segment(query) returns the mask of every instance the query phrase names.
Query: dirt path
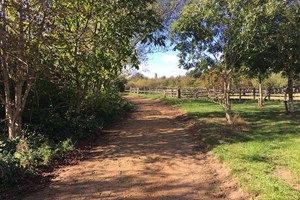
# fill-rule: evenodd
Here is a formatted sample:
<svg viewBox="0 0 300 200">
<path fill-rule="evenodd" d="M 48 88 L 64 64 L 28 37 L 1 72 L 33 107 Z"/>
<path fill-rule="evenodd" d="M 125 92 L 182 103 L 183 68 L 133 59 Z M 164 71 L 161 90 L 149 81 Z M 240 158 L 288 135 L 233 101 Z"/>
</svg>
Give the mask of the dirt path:
<svg viewBox="0 0 300 200">
<path fill-rule="evenodd" d="M 150 200 L 154 199 L 169 200 L 219 199 L 247 199 L 247 195 L 240 190 L 231 178 L 226 168 L 217 162 L 210 153 L 202 153 L 195 151 L 197 145 L 192 126 L 191 121 L 182 117 L 183 112 L 162 104 L 155 100 L 143 99 L 128 97 L 135 104 L 135 109 L 131 116 L 108 130 L 110 137 L 107 145 L 100 145 L 93 148 L 79 164 L 62 168 L 57 171 L 58 175 L 49 186 L 44 189 L 25 198 L 26 200 L 39 199 L 105 199 L 109 200 L 124 199 L 133 200 L 137 199 L 142 200 Z"/>
</svg>

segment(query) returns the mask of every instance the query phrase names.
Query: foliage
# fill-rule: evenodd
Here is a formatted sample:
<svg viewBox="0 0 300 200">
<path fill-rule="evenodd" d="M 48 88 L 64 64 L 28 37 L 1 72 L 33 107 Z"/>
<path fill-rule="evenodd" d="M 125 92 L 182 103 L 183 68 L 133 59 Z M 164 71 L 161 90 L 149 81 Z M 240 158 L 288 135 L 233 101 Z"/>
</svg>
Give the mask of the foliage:
<svg viewBox="0 0 300 200">
<path fill-rule="evenodd" d="M 5 117 L 8 130 L 8 134 L 11 139 L 21 134 L 23 124 L 22 119 L 29 94 L 39 80 L 46 80 L 59 87 L 73 92 L 72 103 L 65 106 L 75 107 L 76 113 L 80 112 L 85 102 L 91 94 L 106 92 L 115 85 L 121 70 L 126 67 L 132 67 L 137 68 L 140 62 L 139 51 L 143 45 L 164 45 L 165 36 L 156 34 L 158 30 L 162 32 L 162 20 L 156 9 L 157 5 L 155 0 L 137 1 L 133 0 L 125 1 L 114 0 L 109 3 L 101 1 L 64 0 L 60 1 L 22 1 L 17 2 L 7 1 L 0 2 L 0 8 L 3 15 L 0 20 L 0 65 L 1 81 L 0 88 L 1 92 L 0 99 L 5 108 Z"/>
<path fill-rule="evenodd" d="M 205 69 L 221 64 L 225 67 L 235 67 L 240 58 L 239 51 L 236 47 L 237 38 L 235 38 L 236 34 L 240 30 L 241 24 L 239 17 L 240 2 L 237 0 L 226 1 L 218 0 L 213 1 L 199 0 L 195 0 L 187 4 L 184 8 L 179 19 L 174 22 L 171 28 L 172 37 L 175 43 L 175 49 L 179 50 L 180 65 L 188 69 L 194 67 Z"/>
<path fill-rule="evenodd" d="M 51 5 L 50 1 L 38 1 L 40 0 L 26 1 L 0 1 L 1 16 L 0 21 L 1 26 L 0 31 L 0 67 L 1 81 L 0 88 L 1 94 L 0 96 L 1 104 L 5 106 L 5 118 L 7 123 L 8 134 L 11 139 L 21 134 L 22 128 L 22 116 L 28 95 L 34 83 L 37 73 L 39 72 L 42 65 L 42 59 L 44 52 L 41 50 L 48 41 L 47 32 L 48 30 L 46 26 L 49 22 L 49 15 L 51 12 Z"/>
<path fill-rule="evenodd" d="M 75 109 L 58 109 L 56 104 L 53 105 L 54 108 L 50 109 L 46 102 L 38 108 L 34 110 L 26 110 L 25 116 L 32 114 L 39 117 L 26 118 L 27 128 L 22 135 L 13 140 L 9 140 L 8 138 L 3 136 L 0 140 L 0 184 L 4 187 L 15 182 L 20 178 L 29 173 L 34 173 L 40 167 L 49 164 L 52 160 L 65 154 L 73 150 L 75 142 L 79 140 L 101 132 L 102 128 L 122 116 L 127 110 L 131 108 L 130 104 L 115 93 L 109 93 L 101 94 L 91 96 L 83 107 L 82 112 L 77 113 Z M 56 103 L 59 104 L 61 100 L 67 101 L 64 99 L 57 99 Z M 34 101 L 29 101 L 29 108 Z M 43 110 L 48 107 L 47 111 Z M 48 101 L 52 103 L 55 101 Z"/>
<path fill-rule="evenodd" d="M 127 89 L 131 87 L 138 88 L 136 87 L 143 88 L 150 88 L 152 89 L 157 88 L 184 87 L 200 87 L 202 86 L 201 81 L 200 79 L 192 78 L 193 77 L 181 76 L 183 77 L 158 78 L 157 79 L 153 78 L 136 78 L 138 77 L 129 78 L 127 83 L 126 86 Z"/>
<path fill-rule="evenodd" d="M 242 4 L 243 10 L 241 17 L 244 23 L 240 33 L 237 37 L 239 37 L 239 45 L 243 52 L 243 62 L 248 68 L 248 75 L 253 76 L 257 76 L 261 80 L 273 72 L 283 71 L 288 79 L 287 90 L 289 97 L 288 103 L 290 112 L 294 112 L 293 97 L 294 78 L 296 73 L 299 69 L 299 44 L 298 39 L 300 35 L 298 28 L 300 21 L 299 15 L 300 9 L 299 1 L 287 1 L 283 0 L 273 1 L 263 1 L 257 0 L 250 4 Z"/>
<path fill-rule="evenodd" d="M 165 36 L 156 34 L 157 31 L 162 31 L 162 23 L 161 18 L 156 9 L 157 5 L 155 0 L 138 1 L 134 0 L 124 1 L 114 0 L 109 3 L 101 1 L 66 0 L 58 1 L 41 1 L 37 0 L 29 1 L 0 1 L 0 74 L 1 126 L 1 143 L 3 147 L 0 156 L 0 171 L 1 185 L 13 182 L 24 173 L 33 172 L 39 167 L 48 164 L 52 159 L 65 152 L 72 150 L 74 142 L 80 139 L 100 132 L 102 128 L 119 117 L 130 108 L 129 103 L 122 99 L 118 93 L 124 87 L 125 79 L 118 76 L 124 67 L 138 67 L 140 56 L 140 47 L 147 45 L 164 45 Z"/>
<path fill-rule="evenodd" d="M 146 78 L 144 77 L 140 78 L 136 77 L 132 78 L 129 78 L 126 84 L 126 89 L 133 88 L 147 88 L 151 89 L 160 88 L 168 88 L 177 87 L 181 86 L 183 88 L 187 88 L 192 87 L 197 88 L 211 88 L 222 89 L 223 85 L 223 79 L 212 69 L 205 72 L 199 77 L 195 78 L 188 75 L 187 76 L 164 78 L 165 77 L 154 79 L 156 78 Z M 253 87 L 257 88 L 259 83 L 255 77 L 251 79 L 241 73 L 237 73 L 233 78 L 232 83 L 232 87 L 237 89 L 242 88 L 253 88 Z M 285 88 L 287 85 L 287 79 L 280 73 L 271 73 L 269 77 L 263 80 L 263 88 Z"/>
<path fill-rule="evenodd" d="M 202 0 L 193 0 L 188 2 L 183 9 L 179 18 L 172 24 L 171 31 L 173 40 L 175 44 L 175 49 L 179 50 L 180 65 L 187 69 L 194 67 L 201 71 L 215 68 L 219 70 L 218 79 L 221 75 L 224 81 L 223 87 L 224 89 L 224 105 L 227 121 L 231 124 L 231 112 L 230 93 L 232 81 L 236 72 L 244 71 L 244 75 L 252 78 L 258 77 L 260 85 L 259 90 L 260 92 L 259 105 L 262 106 L 262 81 L 272 73 L 283 71 L 287 78 L 288 108 L 289 112 L 294 113 L 293 96 L 293 91 L 295 75 L 299 69 L 299 44 L 298 40 L 300 33 L 298 28 L 300 21 L 299 15 L 300 5 L 298 1 L 286 1 L 282 0 L 274 1 L 266 1 L 256 0 L 251 3 L 239 0 L 216 0 L 212 1 Z"/>
<path fill-rule="evenodd" d="M 192 77 L 197 78 L 201 77 L 202 73 L 203 73 L 201 69 L 195 68 L 197 69 L 193 69 L 187 72 L 186 74 L 188 77 Z"/>
<path fill-rule="evenodd" d="M 84 101 L 89 94 L 91 89 L 98 92 L 105 87 L 109 86 L 113 80 L 117 79 L 117 74 L 127 65 L 137 67 L 139 63 L 137 45 L 143 43 L 148 43 L 150 40 L 156 44 L 164 45 L 162 37 L 152 35 L 153 32 L 160 28 L 160 20 L 152 8 L 153 0 L 135 2 L 134 4 L 129 2 L 113 1 L 108 4 L 101 2 L 89 2 L 75 0 L 73 4 L 68 1 L 61 1 L 57 3 L 58 13 L 55 21 L 56 25 L 52 35 L 55 35 L 55 46 L 53 55 L 55 64 L 54 71 L 56 77 L 60 79 L 60 83 L 76 89 L 76 108 L 78 113 Z M 65 16 L 67 13 L 68 16 L 67 21 Z M 82 4 L 86 5 L 83 8 Z M 63 13 L 60 11 L 64 9 Z"/>
<path fill-rule="evenodd" d="M 263 80 L 263 85 L 266 88 L 270 87 L 271 88 L 285 88 L 287 85 L 287 79 L 281 74 L 283 73 L 273 73 L 269 75 L 269 77 Z M 257 87 L 258 85 L 258 80 L 256 79 L 252 79 L 252 83 L 254 87 Z"/>
<path fill-rule="evenodd" d="M 74 146 L 73 142 L 69 139 L 56 143 L 48 138 L 48 137 L 37 133 L 25 132 L 22 136 L 17 138 L 13 141 L 2 138 L 1 140 L 0 165 L 0 173 L 1 171 L 0 184 L 3 189 L 9 184 L 13 183 L 22 177 L 29 173 L 33 173 L 38 167 L 49 164 L 49 162 L 58 156 L 62 156 L 63 154 L 72 150 Z"/>
<path fill-rule="evenodd" d="M 245 1 L 237 0 L 229 0 L 231 1 L 217 0 L 210 1 L 204 0 L 195 0 L 190 2 L 184 7 L 180 17 L 173 24 L 171 28 L 172 35 L 175 45 L 175 49 L 179 51 L 180 65 L 187 69 L 196 68 L 203 70 L 217 70 L 219 76 L 223 78 L 224 82 L 223 86 L 224 92 L 224 99 L 219 103 L 222 103 L 228 123 L 232 124 L 230 95 L 232 79 L 235 71 L 239 68 L 242 56 L 241 52 L 238 45 L 239 41 L 238 35 L 242 29 L 242 21 L 240 17 L 241 4 L 242 6 Z"/>
</svg>

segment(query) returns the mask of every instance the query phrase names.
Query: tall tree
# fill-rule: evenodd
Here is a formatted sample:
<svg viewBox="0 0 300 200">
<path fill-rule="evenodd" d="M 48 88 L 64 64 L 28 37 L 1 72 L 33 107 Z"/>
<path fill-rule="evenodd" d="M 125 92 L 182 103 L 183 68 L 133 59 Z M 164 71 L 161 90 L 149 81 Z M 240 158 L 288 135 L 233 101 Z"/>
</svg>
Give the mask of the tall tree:
<svg viewBox="0 0 300 200">
<path fill-rule="evenodd" d="M 164 37 L 153 33 L 162 28 L 161 18 L 155 10 L 155 0 L 138 1 L 134 0 L 125 1 L 113 0 L 109 3 L 101 1 L 66 0 L 58 1 L 36 0 L 0 0 L 0 68 L 1 88 L 0 99 L 6 110 L 6 120 L 10 139 L 21 134 L 22 126 L 22 115 L 29 92 L 40 73 L 50 73 L 44 76 L 56 81 L 61 85 L 71 87 L 76 92 L 76 111 L 80 111 L 83 102 L 89 93 L 93 92 L 95 88 L 101 89 L 106 88 L 118 77 L 118 72 L 127 65 L 137 66 L 139 62 L 137 46 L 142 43 L 148 44 L 153 43 L 159 45 L 164 45 Z M 45 62 L 51 66 L 44 66 Z"/>
<path fill-rule="evenodd" d="M 214 0 L 210 1 L 204 0 L 194 0 L 184 7 L 184 8 L 179 19 L 175 21 L 172 27 L 172 34 L 176 45 L 176 49 L 180 51 L 179 55 L 180 59 L 180 65 L 187 69 L 194 67 L 201 68 L 205 68 L 218 67 L 224 80 L 224 98 L 223 105 L 228 123 L 232 124 L 230 95 L 232 75 L 239 65 L 241 56 L 236 44 L 238 40 L 236 37 L 241 29 L 242 22 L 240 16 L 241 5 L 245 1 L 233 0 L 228 1 L 222 0 Z"/>
<path fill-rule="evenodd" d="M 295 74 L 299 68 L 299 64 L 300 46 L 299 42 L 300 32 L 298 27 L 300 26 L 300 17 L 299 13 L 300 7 L 299 1 L 293 0 L 286 1 L 284 0 L 268 1 L 260 0 L 256 0 L 246 5 L 242 14 L 244 22 L 243 28 L 241 32 L 240 43 L 243 46 L 245 55 L 246 55 L 243 59 L 246 64 L 252 73 L 255 72 L 261 75 L 270 69 L 273 71 L 284 71 L 286 76 L 288 77 L 288 86 L 287 90 L 289 97 L 289 112 L 294 112 L 293 93 L 293 81 Z"/>
<path fill-rule="evenodd" d="M 275 31 L 273 26 L 269 26 L 270 15 L 272 15 L 274 7 L 270 7 L 266 5 L 262 5 L 258 0 L 252 4 L 244 4 L 243 9 L 244 12 L 240 15 L 243 20 L 243 26 L 242 30 L 239 35 L 239 42 L 240 48 L 243 53 L 242 60 L 242 65 L 246 66 L 246 73 L 248 77 L 253 78 L 257 78 L 259 83 L 259 90 L 258 107 L 262 108 L 263 104 L 262 89 L 262 85 L 263 79 L 267 78 L 271 71 L 274 70 L 274 67 L 276 55 L 276 48 L 274 48 L 274 38 L 269 36 Z"/>
<path fill-rule="evenodd" d="M 2 103 L 5 107 L 6 118 L 6 122 L 8 129 L 9 138 L 13 138 L 21 134 L 22 126 L 22 116 L 28 95 L 36 78 L 37 71 L 41 65 L 42 57 L 43 54 L 41 49 L 47 37 L 47 23 L 49 22 L 50 2 L 46 0 L 21 0 L 17 1 L 11 0 L 0 0 L 0 67 L 1 91 L 0 98 Z"/>
<path fill-rule="evenodd" d="M 57 71 L 64 79 L 66 75 L 70 78 L 65 79 L 70 85 L 74 87 L 77 93 L 76 109 L 79 113 L 83 102 L 90 90 L 90 86 L 94 85 L 98 90 L 109 85 L 110 81 L 116 78 L 122 69 L 127 65 L 137 67 L 139 60 L 139 53 L 137 50 L 138 45 L 142 43 L 147 44 L 151 42 L 162 45 L 164 41 L 163 38 L 154 34 L 157 30 L 161 28 L 161 20 L 154 10 L 154 0 L 140 1 L 112 1 L 108 4 L 104 2 L 88 2 L 80 0 L 75 0 L 71 1 L 62 1 L 58 2 L 59 11 L 55 33 L 59 34 L 56 47 L 57 51 L 55 52 L 58 59 Z M 65 8 L 65 12 L 60 11 Z"/>
<path fill-rule="evenodd" d="M 295 73 L 300 71 L 300 42 L 299 44 L 300 32 L 299 28 L 300 26 L 300 4 L 298 0 L 291 0 L 287 1 L 281 0 L 278 4 L 278 11 L 276 12 L 276 16 L 275 20 L 278 28 L 276 32 L 276 45 L 278 50 L 277 65 L 282 68 L 288 78 L 287 91 L 289 98 L 288 104 L 289 106 L 289 112 L 292 113 L 294 112 L 294 103 L 293 92 Z"/>
</svg>

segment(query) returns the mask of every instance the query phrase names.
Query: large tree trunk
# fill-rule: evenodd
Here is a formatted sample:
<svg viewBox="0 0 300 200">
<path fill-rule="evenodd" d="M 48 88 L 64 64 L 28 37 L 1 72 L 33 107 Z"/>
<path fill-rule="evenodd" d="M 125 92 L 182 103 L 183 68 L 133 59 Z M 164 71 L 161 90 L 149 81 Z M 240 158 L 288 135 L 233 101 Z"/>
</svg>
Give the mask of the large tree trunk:
<svg viewBox="0 0 300 200">
<path fill-rule="evenodd" d="M 289 111 L 290 113 L 294 113 L 295 109 L 294 111 L 294 106 L 293 91 L 293 84 L 294 74 L 294 70 L 291 68 L 290 67 L 287 73 L 288 77 L 288 86 L 287 88 L 289 100 L 288 98 L 288 105 Z"/>
<path fill-rule="evenodd" d="M 258 80 L 259 78 L 259 96 L 258 103 L 258 107 L 261 108 L 263 107 L 263 101 L 262 86 L 262 78 L 259 76 Z"/>
<path fill-rule="evenodd" d="M 22 91 L 23 83 L 25 82 L 19 82 L 19 84 L 14 83 L 15 82 L 11 80 L 9 76 L 9 70 L 8 55 L 3 51 L 1 51 L 1 67 L 3 79 L 4 91 L 4 97 L 1 96 L 1 101 L 4 106 L 5 104 L 5 111 L 6 123 L 8 131 L 8 135 L 10 139 L 14 139 L 17 136 L 21 134 L 22 126 L 22 115 L 23 109 L 22 105 L 25 104 L 22 97 Z"/>
<path fill-rule="evenodd" d="M 33 83 L 30 83 L 26 84 L 26 89 L 27 90 L 23 91 L 24 83 L 25 85 L 24 81 L 19 81 L 21 82 L 16 83 L 14 88 L 11 87 L 12 83 L 10 84 L 4 84 L 5 96 L 5 106 L 7 125 L 8 131 L 8 135 L 10 139 L 13 139 L 22 134 L 22 117 L 28 95 L 30 90 L 31 90 L 32 84 Z M 12 94 L 14 94 L 14 98 L 12 98 Z M 8 79 L 8 77 L 4 79 Z M 9 80 L 8 83 L 10 82 Z"/>
<path fill-rule="evenodd" d="M 13 139 L 18 136 L 21 135 L 22 127 L 22 107 L 20 107 L 20 103 L 22 103 L 21 99 L 23 98 L 19 97 L 19 93 L 22 92 L 21 90 L 17 91 L 13 91 L 8 81 L 4 88 L 5 92 L 5 106 L 7 125 L 8 131 L 8 135 L 10 139 Z M 15 99 L 12 99 L 12 96 L 11 91 L 15 92 Z M 16 86 L 14 89 L 15 90 L 20 88 Z M 4 78 L 8 80 L 8 77 Z"/>
<path fill-rule="evenodd" d="M 9 69 L 11 69 L 9 61 L 9 57 L 4 51 L 0 51 L 1 64 L 1 68 L 3 81 L 4 96 L 0 96 L 1 101 L 4 106 L 5 104 L 5 109 L 6 123 L 8 131 L 8 135 L 10 139 L 13 139 L 20 135 L 22 131 L 22 115 L 25 107 L 26 101 L 32 86 L 32 81 L 30 80 L 26 81 L 22 80 L 25 76 L 23 72 L 19 72 L 15 79 L 10 77 Z M 1 47 L 4 49 L 6 48 Z M 19 67 L 22 68 L 22 66 Z"/>
<path fill-rule="evenodd" d="M 16 115 L 11 117 L 10 117 L 8 121 L 7 128 L 8 126 L 8 131 L 9 139 L 13 139 L 20 135 L 21 135 L 22 131 L 22 116 L 20 115 Z M 11 118 L 15 118 L 16 119 L 11 119 Z"/>
</svg>

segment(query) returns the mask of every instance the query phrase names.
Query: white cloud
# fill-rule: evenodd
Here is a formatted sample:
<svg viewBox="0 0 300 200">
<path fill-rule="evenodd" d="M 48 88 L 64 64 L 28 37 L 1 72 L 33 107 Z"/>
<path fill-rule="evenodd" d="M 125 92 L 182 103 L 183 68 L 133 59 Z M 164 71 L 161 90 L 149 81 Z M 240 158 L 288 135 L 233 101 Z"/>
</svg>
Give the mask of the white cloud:
<svg viewBox="0 0 300 200">
<path fill-rule="evenodd" d="M 149 73 L 150 71 L 148 68 L 144 67 L 141 69 L 141 72 L 145 73 Z"/>
<path fill-rule="evenodd" d="M 180 75 L 180 76 L 184 76 L 186 74 L 187 70 L 185 70 L 173 65 L 167 65 L 161 69 L 161 71 L 162 75 L 158 75 L 161 76 L 165 75 L 167 77 L 173 76 L 176 77 Z"/>
<path fill-rule="evenodd" d="M 179 58 L 175 55 L 169 54 L 164 54 L 162 57 L 162 61 L 166 63 L 178 63 L 179 62 Z"/>
<path fill-rule="evenodd" d="M 151 68 L 151 67 L 143 65 L 141 65 L 139 70 L 137 71 L 139 72 L 146 76 L 146 77 L 153 78 L 155 77 L 155 74 L 152 72 L 151 71 L 149 68 Z"/>
</svg>

